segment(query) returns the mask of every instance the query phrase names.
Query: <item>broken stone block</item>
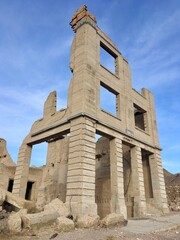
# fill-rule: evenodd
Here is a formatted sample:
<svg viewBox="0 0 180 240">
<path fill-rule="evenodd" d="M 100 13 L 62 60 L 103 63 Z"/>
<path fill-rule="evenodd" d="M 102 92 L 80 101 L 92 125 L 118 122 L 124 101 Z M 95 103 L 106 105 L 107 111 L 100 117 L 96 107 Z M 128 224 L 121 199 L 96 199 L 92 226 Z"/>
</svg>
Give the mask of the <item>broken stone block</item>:
<svg viewBox="0 0 180 240">
<path fill-rule="evenodd" d="M 123 215 L 115 213 L 112 213 L 106 216 L 106 217 L 102 219 L 101 224 L 102 227 L 106 227 L 116 225 L 120 226 L 124 226 L 127 225 L 127 220 L 124 219 Z"/>
<path fill-rule="evenodd" d="M 58 213 L 60 217 L 62 216 L 66 217 L 70 215 L 70 211 L 68 209 L 65 205 L 60 199 L 57 198 L 53 200 L 48 204 L 44 206 L 44 211 L 49 211 L 47 212 L 53 211 L 54 213 L 54 211 Z"/>
<path fill-rule="evenodd" d="M 21 216 L 23 224 L 25 228 L 30 228 L 34 226 L 32 225 L 43 224 L 56 220 L 59 216 L 59 213 L 55 211 L 43 211 L 43 212 L 32 214 L 25 214 L 21 213 Z"/>
<path fill-rule="evenodd" d="M 8 224 L 8 228 L 11 233 L 20 233 L 21 231 L 22 221 L 19 213 L 11 213 L 9 216 L 7 223 Z"/>
<path fill-rule="evenodd" d="M 89 228 L 95 226 L 96 226 L 100 223 L 99 222 L 100 217 L 98 215 L 94 214 L 87 214 L 89 215 L 85 215 L 79 218 L 78 219 L 77 223 L 77 227 L 82 228 Z"/>
<path fill-rule="evenodd" d="M 6 198 L 6 196 L 5 192 L 1 189 L 0 190 L 0 205 L 1 207 L 4 202 Z"/>
<path fill-rule="evenodd" d="M 75 228 L 74 222 L 70 219 L 64 217 L 61 217 L 57 218 L 56 222 L 56 226 L 57 230 L 61 232 L 61 231 L 64 232 L 68 232 L 74 230 Z"/>
</svg>

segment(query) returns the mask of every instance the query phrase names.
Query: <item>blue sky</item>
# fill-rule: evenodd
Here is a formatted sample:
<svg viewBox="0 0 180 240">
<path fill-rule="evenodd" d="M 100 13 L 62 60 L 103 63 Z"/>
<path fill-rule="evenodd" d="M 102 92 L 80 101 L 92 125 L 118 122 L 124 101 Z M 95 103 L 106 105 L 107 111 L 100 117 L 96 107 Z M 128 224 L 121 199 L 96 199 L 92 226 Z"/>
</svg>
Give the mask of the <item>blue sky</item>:
<svg viewBox="0 0 180 240">
<path fill-rule="evenodd" d="M 162 150 L 163 165 L 167 170 L 173 173 L 180 172 L 180 0 L 165 0 L 161 1 L 153 0 L 146 1 L 142 0 L 98 0 L 94 1 L 68 0 L 64 1 L 60 0 L 33 0 L 29 1 L 19 0 L 14 1 L 6 0 L 0 0 L 0 109 L 1 113 L 0 122 L 0 137 L 7 139 L 7 148 L 14 161 L 16 162 L 19 148 L 23 139 L 28 133 L 33 122 L 42 117 L 43 105 L 50 91 L 56 90 L 58 95 L 58 109 L 66 106 L 66 100 L 69 83 L 72 76 L 69 70 L 69 65 L 70 47 L 74 34 L 69 25 L 72 16 L 78 7 L 86 3 L 89 11 L 96 17 L 99 26 L 115 43 L 118 47 L 120 51 L 128 61 L 131 67 L 132 73 L 133 87 L 139 91 L 143 86 L 152 91 L 155 97 L 159 134 Z M 44 157 L 41 150 L 37 151 L 36 161 L 45 163 Z"/>
</svg>

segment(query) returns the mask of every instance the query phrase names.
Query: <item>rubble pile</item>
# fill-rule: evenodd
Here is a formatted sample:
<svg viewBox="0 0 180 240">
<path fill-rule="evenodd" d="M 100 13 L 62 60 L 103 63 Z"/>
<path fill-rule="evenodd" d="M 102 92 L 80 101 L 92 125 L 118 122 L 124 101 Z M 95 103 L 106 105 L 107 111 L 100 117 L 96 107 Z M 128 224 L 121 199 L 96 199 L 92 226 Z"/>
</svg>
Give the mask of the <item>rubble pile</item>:
<svg viewBox="0 0 180 240">
<path fill-rule="evenodd" d="M 168 204 L 170 211 L 180 211 L 180 184 L 178 185 L 166 186 L 167 197 L 168 199 Z"/>
<path fill-rule="evenodd" d="M 8 231 L 8 220 L 9 214 L 10 213 L 6 212 L 6 210 L 0 210 L 0 233 L 4 233 Z"/>
<path fill-rule="evenodd" d="M 168 204 L 170 211 L 180 211 L 180 173 L 174 174 L 169 173 L 168 171 L 164 169 L 164 173 L 166 188 L 167 197 L 168 201 Z"/>
</svg>

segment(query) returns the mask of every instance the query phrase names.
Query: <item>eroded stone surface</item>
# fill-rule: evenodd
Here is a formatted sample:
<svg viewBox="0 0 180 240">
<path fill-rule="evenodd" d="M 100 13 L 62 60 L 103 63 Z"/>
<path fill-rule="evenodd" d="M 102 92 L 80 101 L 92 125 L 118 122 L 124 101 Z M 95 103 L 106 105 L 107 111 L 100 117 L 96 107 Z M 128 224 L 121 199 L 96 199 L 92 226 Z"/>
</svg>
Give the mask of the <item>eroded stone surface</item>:
<svg viewBox="0 0 180 240">
<path fill-rule="evenodd" d="M 102 218 L 101 225 L 102 226 L 106 227 L 116 225 L 121 226 L 123 226 L 127 225 L 127 220 L 123 219 L 125 218 L 120 214 L 112 213 L 108 215 L 103 219 Z"/>
<path fill-rule="evenodd" d="M 21 214 L 21 219 L 22 217 L 23 224 L 25 228 L 30 228 L 34 226 L 34 225 L 38 225 L 39 223 L 39 225 L 44 224 L 46 223 L 55 221 L 59 216 L 58 212 L 54 211 L 55 212 L 51 211 L 43 211 L 43 212 L 32 214 Z"/>
<path fill-rule="evenodd" d="M 100 217 L 98 215 L 92 214 L 88 214 L 83 216 L 79 218 L 78 217 L 77 223 L 77 227 L 82 228 L 88 228 L 96 226 L 100 223 L 99 222 Z"/>
<path fill-rule="evenodd" d="M 11 233 L 20 233 L 21 231 L 22 222 L 21 217 L 19 213 L 11 213 L 8 218 L 7 224 L 8 222 L 8 228 Z"/>
<path fill-rule="evenodd" d="M 4 202 L 6 198 L 6 195 L 4 190 L 0 189 L 0 205 L 1 207 Z"/>
<path fill-rule="evenodd" d="M 68 232 L 74 230 L 75 228 L 74 222 L 70 219 L 63 217 L 59 217 L 58 219 L 57 217 L 56 224 L 56 229 L 61 232 Z"/>
<path fill-rule="evenodd" d="M 69 210 L 65 205 L 60 199 L 57 198 L 53 200 L 48 204 L 44 206 L 44 211 L 47 212 L 47 211 L 50 212 L 56 212 L 59 214 L 60 218 L 61 216 L 66 217 L 69 215 L 70 215 L 70 211 Z"/>
</svg>

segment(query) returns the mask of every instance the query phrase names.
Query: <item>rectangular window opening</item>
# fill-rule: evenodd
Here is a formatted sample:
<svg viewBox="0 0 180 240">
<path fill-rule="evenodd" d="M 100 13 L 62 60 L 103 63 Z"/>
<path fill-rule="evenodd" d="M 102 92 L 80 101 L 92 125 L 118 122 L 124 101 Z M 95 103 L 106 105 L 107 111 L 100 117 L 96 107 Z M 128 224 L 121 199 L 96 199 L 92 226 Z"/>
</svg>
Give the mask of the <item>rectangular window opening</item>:
<svg viewBox="0 0 180 240">
<path fill-rule="evenodd" d="M 32 198 L 32 194 L 34 182 L 28 181 L 27 184 L 26 192 L 25 197 L 26 200 L 31 200 Z"/>
<path fill-rule="evenodd" d="M 107 69 L 114 74 L 118 73 L 117 72 L 117 58 L 116 54 L 115 54 L 106 46 L 101 42 L 100 43 L 100 64 L 106 68 Z"/>
<path fill-rule="evenodd" d="M 39 143 L 35 145 L 33 145 L 32 153 L 31 156 L 30 167 L 38 167 L 46 165 L 47 151 L 48 147 L 48 143 L 46 142 L 42 142 L 40 143 Z"/>
<path fill-rule="evenodd" d="M 139 128 L 144 131 L 146 130 L 145 121 L 146 111 L 141 108 L 135 104 L 134 105 L 134 112 L 135 126 Z"/>
<path fill-rule="evenodd" d="M 7 190 L 10 192 L 12 192 L 14 183 L 14 179 L 9 179 L 8 188 Z"/>
<path fill-rule="evenodd" d="M 117 116 L 118 110 L 118 106 L 117 101 L 119 94 L 114 92 L 114 91 L 107 86 L 106 86 L 102 83 L 101 82 L 100 91 L 100 108 L 113 115 Z"/>
</svg>

